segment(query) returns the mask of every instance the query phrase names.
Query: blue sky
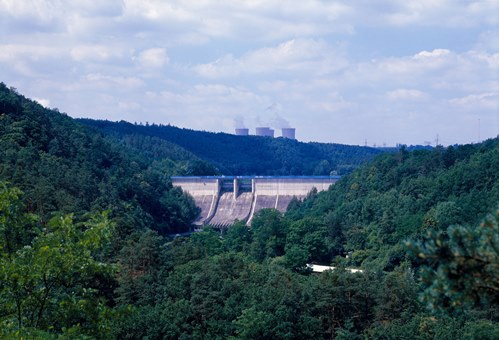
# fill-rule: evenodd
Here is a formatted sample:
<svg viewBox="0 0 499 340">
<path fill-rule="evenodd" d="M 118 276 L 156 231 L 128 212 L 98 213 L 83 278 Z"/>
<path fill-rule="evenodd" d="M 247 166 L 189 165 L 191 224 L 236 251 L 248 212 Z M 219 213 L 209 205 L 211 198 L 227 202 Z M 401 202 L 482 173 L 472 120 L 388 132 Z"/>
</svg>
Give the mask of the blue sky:
<svg viewBox="0 0 499 340">
<path fill-rule="evenodd" d="M 67 112 L 70 116 L 169 124 L 200 130 L 232 132 L 236 125 L 244 125 L 252 130 L 257 126 L 296 127 L 299 140 L 365 145 L 382 145 L 435 143 L 437 136 L 441 144 L 467 143 L 498 136 L 499 127 L 499 0 L 423 0 L 284 1 L 270 0 L 233 1 L 121 0 L 92 1 L 82 0 L 0 0 L 0 81 L 47 106 Z"/>
</svg>

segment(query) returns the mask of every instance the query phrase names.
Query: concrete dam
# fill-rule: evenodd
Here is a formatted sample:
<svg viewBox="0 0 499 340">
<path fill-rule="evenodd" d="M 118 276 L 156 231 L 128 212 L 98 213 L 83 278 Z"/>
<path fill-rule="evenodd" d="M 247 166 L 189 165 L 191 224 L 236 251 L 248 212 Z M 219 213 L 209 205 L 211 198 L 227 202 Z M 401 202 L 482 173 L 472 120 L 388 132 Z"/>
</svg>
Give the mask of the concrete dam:
<svg viewBox="0 0 499 340">
<path fill-rule="evenodd" d="M 217 227 L 226 227 L 231 225 L 237 220 L 245 222 L 249 225 L 255 213 L 264 208 L 273 208 L 285 213 L 289 204 L 294 197 L 302 201 L 314 187 L 318 191 L 326 190 L 340 178 L 340 176 L 287 176 L 283 177 L 271 176 L 201 176 L 199 177 L 172 177 L 172 184 L 181 188 L 185 192 L 192 196 L 196 204 L 201 210 L 200 214 L 195 222 L 196 225 L 211 225 Z"/>
</svg>

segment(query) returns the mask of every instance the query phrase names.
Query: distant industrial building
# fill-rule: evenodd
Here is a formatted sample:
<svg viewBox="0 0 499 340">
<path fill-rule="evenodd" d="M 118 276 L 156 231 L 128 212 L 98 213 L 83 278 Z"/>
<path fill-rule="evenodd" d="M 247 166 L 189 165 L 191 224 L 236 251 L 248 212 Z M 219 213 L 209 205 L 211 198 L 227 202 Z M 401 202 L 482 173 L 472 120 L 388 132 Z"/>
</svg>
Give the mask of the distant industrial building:
<svg viewBox="0 0 499 340">
<path fill-rule="evenodd" d="M 282 128 L 282 137 L 290 139 L 296 139 L 295 136 L 295 128 Z"/>
<path fill-rule="evenodd" d="M 255 130 L 256 137 L 257 136 L 263 136 L 274 137 L 274 130 L 273 130 L 268 127 L 257 127 Z"/>
<path fill-rule="evenodd" d="M 249 129 L 247 128 L 236 128 L 235 130 L 235 134 L 239 136 L 248 136 L 249 134 Z"/>
<path fill-rule="evenodd" d="M 269 127 L 256 127 L 255 130 L 255 135 L 258 136 L 271 137 L 275 137 L 275 130 Z M 290 139 L 296 139 L 295 136 L 295 128 L 282 128 L 282 137 Z M 239 136 L 248 136 L 249 134 L 249 129 L 247 128 L 236 128 L 235 130 L 235 134 Z"/>
<path fill-rule="evenodd" d="M 269 128 L 267 127 L 257 127 L 255 130 L 255 135 L 258 136 L 267 136 L 269 132 Z"/>
</svg>

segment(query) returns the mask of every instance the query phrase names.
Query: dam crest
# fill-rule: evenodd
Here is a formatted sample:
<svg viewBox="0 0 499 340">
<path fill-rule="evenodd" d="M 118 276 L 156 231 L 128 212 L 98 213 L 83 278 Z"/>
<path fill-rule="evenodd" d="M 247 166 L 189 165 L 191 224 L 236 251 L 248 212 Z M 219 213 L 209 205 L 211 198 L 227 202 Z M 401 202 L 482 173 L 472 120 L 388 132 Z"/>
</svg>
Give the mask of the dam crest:
<svg viewBox="0 0 499 340">
<path fill-rule="evenodd" d="M 201 210 L 200 214 L 194 223 L 198 225 L 211 225 L 217 227 L 226 227 L 231 225 L 237 220 L 242 221 L 249 225 L 255 213 L 265 208 L 274 208 L 284 213 L 293 198 L 303 200 L 314 188 L 318 191 L 326 190 L 340 178 L 340 176 L 201 176 L 179 177 L 171 177 L 173 184 L 192 196 L 196 204 Z"/>
</svg>

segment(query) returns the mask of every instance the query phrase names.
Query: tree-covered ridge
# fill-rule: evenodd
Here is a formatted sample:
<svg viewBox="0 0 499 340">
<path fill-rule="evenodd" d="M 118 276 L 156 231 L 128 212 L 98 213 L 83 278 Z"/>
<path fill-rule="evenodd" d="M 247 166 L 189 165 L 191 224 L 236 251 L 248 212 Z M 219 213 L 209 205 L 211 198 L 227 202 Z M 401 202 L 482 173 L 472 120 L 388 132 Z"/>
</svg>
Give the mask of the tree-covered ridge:
<svg viewBox="0 0 499 340">
<path fill-rule="evenodd" d="M 129 149 L 134 150 L 136 154 L 140 154 L 141 156 L 160 164 L 163 169 L 172 175 L 183 176 L 206 176 L 219 174 L 219 171 L 214 166 L 198 157 L 191 152 L 173 143 L 158 137 L 141 134 L 132 134 L 120 135 L 116 133 L 105 135 L 109 141 L 113 143 L 118 143 Z M 92 120 L 82 119 L 78 119 L 79 122 L 83 122 L 92 130 L 101 133 L 106 132 L 86 123 Z"/>
<path fill-rule="evenodd" d="M 275 138 L 251 136 L 238 136 L 222 133 L 212 133 L 161 125 L 135 125 L 124 121 L 116 122 L 81 119 L 82 123 L 92 126 L 129 144 L 135 139 L 142 140 L 149 137 L 150 143 L 131 143 L 140 150 L 150 152 L 154 149 L 159 150 L 153 144 L 158 145 L 160 140 L 176 144 L 216 166 L 221 173 L 228 175 L 328 175 L 332 172 L 342 175 L 370 160 L 382 151 L 372 148 L 337 144 L 307 143 L 281 138 Z M 160 156 L 164 151 L 155 151 Z"/>
<path fill-rule="evenodd" d="M 407 152 L 403 147 L 397 154 L 382 154 L 372 162 L 339 181 L 327 192 L 319 193 L 303 203 L 296 203 L 287 215 L 295 223 L 312 219 L 318 219 L 318 223 L 326 224 L 330 234 L 329 238 L 334 244 L 331 255 L 349 255 L 349 261 L 351 265 L 390 270 L 406 258 L 401 242 L 409 238 L 418 238 L 429 230 L 446 230 L 448 226 L 455 224 L 476 225 L 485 214 L 497 207 L 499 200 L 499 139 L 495 138 L 480 144 Z"/>
<path fill-rule="evenodd" d="M 180 161 L 165 159 L 157 161 L 135 152 L 106 139 L 101 133 L 91 130 L 69 117 L 54 110 L 49 110 L 8 88 L 4 84 L 0 84 L 0 180 L 7 180 L 24 191 L 28 211 L 38 214 L 43 220 L 48 220 L 54 212 L 82 214 L 86 212 L 111 209 L 113 214 L 119 221 L 119 229 L 132 229 L 148 226 L 163 233 L 185 231 L 196 214 L 196 209 L 192 202 L 177 189 L 172 188 L 169 175 L 174 174 L 181 174 L 201 162 L 184 151 Z"/>
</svg>

